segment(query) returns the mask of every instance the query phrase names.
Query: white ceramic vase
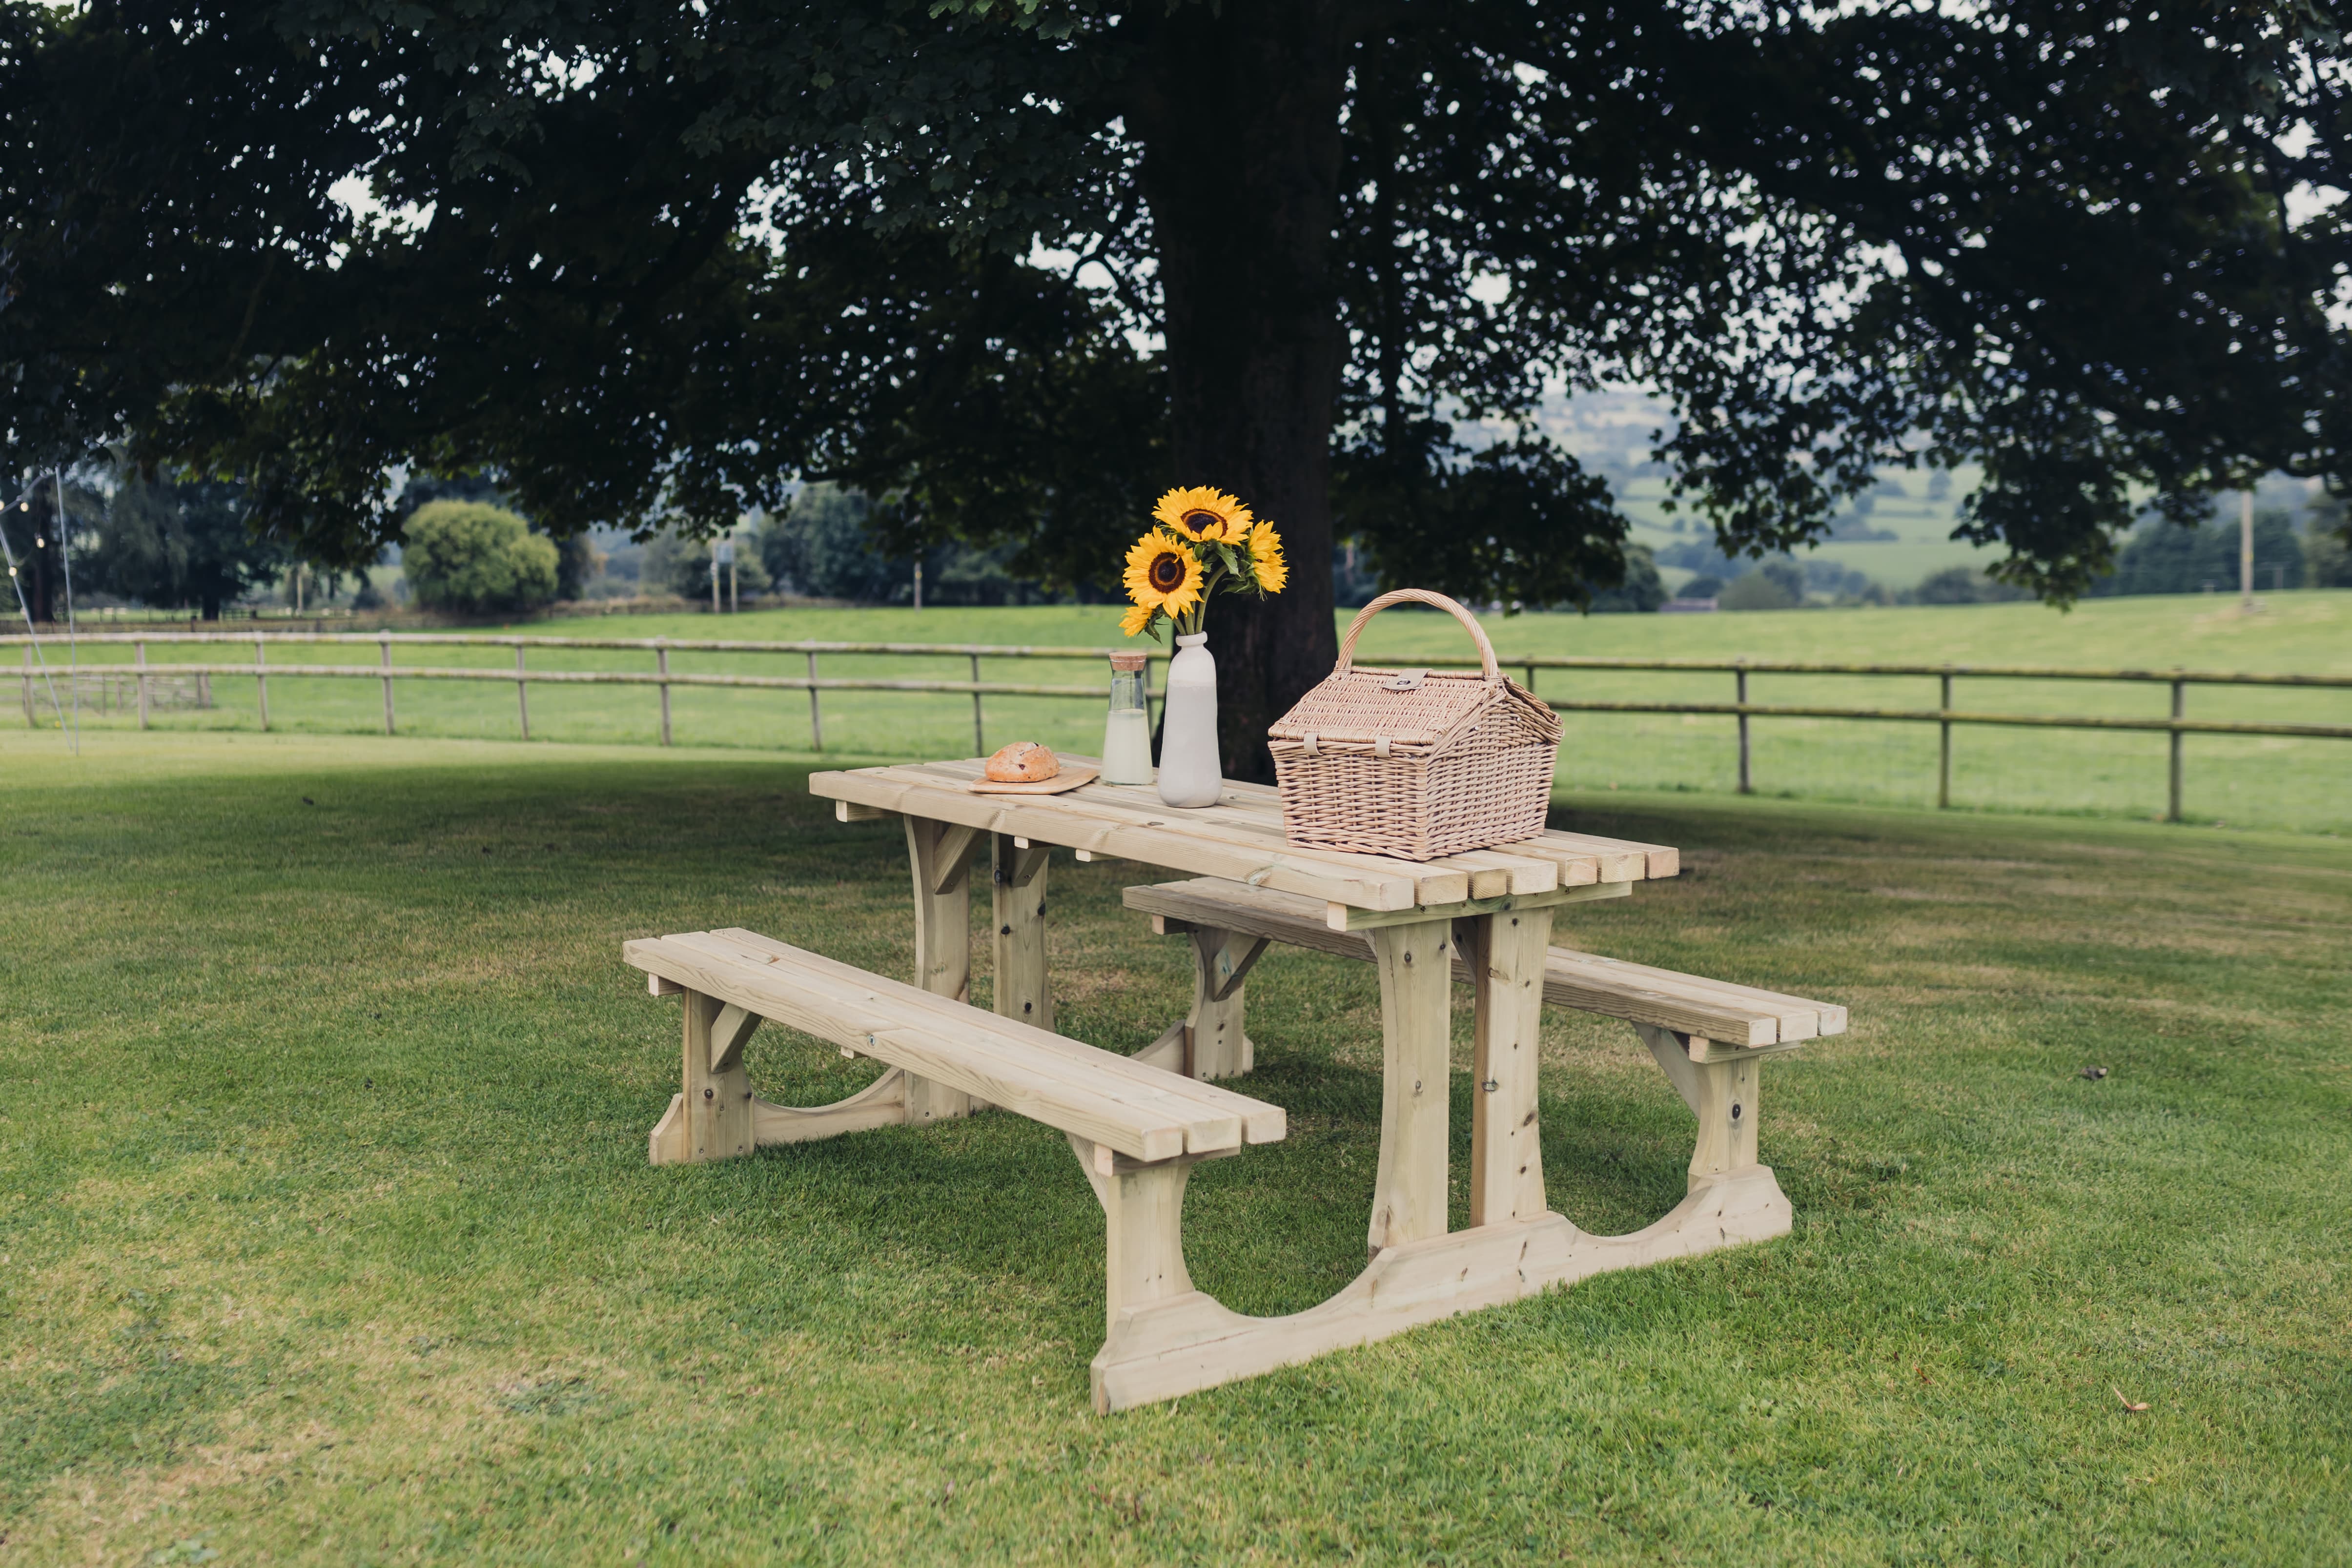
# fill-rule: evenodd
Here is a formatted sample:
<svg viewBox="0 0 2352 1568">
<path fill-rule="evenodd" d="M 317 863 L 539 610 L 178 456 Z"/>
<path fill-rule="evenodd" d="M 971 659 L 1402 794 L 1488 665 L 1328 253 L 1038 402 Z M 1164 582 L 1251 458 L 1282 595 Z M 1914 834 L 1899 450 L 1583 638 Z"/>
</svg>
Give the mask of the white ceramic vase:
<svg viewBox="0 0 2352 1568">
<path fill-rule="evenodd" d="M 1158 788 L 1162 803 L 1174 808 L 1202 808 L 1218 803 L 1223 779 L 1219 751 L 1215 662 L 1205 645 L 1205 632 L 1177 636 L 1177 652 L 1171 661 L 1166 678 Z"/>
</svg>

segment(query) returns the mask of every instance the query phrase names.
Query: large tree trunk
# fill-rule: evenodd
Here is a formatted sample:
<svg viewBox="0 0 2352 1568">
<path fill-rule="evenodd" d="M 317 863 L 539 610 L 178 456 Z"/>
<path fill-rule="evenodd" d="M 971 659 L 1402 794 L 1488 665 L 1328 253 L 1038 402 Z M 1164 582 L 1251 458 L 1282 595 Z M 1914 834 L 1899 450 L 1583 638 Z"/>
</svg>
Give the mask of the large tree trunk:
<svg viewBox="0 0 2352 1568">
<path fill-rule="evenodd" d="M 1218 660 L 1221 743 L 1229 776 L 1271 780 L 1265 728 L 1329 671 L 1337 652 L 1330 577 L 1329 445 L 1344 350 L 1330 265 L 1341 158 L 1339 116 L 1346 78 L 1349 7 L 1337 0 L 1260 0 L 1221 7 L 1188 6 L 1154 23 L 1128 123 L 1145 146 L 1140 182 L 1157 228 L 1177 483 L 1227 488 L 1280 528 L 1293 572 L 1286 591 L 1269 601 L 1223 596 L 1209 612 L 1210 648 Z"/>
</svg>

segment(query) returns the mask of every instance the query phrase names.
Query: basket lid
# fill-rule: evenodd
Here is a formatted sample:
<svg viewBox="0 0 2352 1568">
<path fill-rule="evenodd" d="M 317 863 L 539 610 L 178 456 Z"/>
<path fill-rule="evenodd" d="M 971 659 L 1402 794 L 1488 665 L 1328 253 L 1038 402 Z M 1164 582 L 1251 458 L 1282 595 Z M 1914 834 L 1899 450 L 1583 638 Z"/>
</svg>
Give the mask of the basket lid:
<svg viewBox="0 0 2352 1568">
<path fill-rule="evenodd" d="M 1533 695 L 1501 674 L 1492 648 L 1475 619 L 1460 604 L 1438 593 L 1407 589 L 1383 594 L 1363 607 L 1343 640 L 1334 671 L 1267 730 L 1269 739 L 1370 744 L 1381 741 L 1407 746 L 1434 745 L 1489 707 L 1507 703 L 1519 706 L 1531 727 L 1555 740 L 1559 733 L 1558 715 Z M 1381 610 L 1401 602 L 1423 602 L 1447 612 L 1469 632 L 1480 653 L 1483 667 L 1473 672 L 1359 667 L 1353 664 L 1354 644 L 1366 623 Z"/>
<path fill-rule="evenodd" d="M 1267 730 L 1270 739 L 1302 740 L 1311 735 L 1326 740 L 1370 742 L 1380 737 L 1402 745 L 1433 744 L 1465 720 L 1504 696 L 1480 672 L 1393 670 L 1356 667 L 1329 675 Z"/>
</svg>

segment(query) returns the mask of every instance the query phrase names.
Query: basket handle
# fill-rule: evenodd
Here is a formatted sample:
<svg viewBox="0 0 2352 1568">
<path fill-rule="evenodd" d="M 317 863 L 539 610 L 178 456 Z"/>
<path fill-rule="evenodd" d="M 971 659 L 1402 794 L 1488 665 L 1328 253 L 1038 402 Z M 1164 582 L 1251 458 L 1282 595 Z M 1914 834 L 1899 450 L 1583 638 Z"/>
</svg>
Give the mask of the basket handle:
<svg viewBox="0 0 2352 1568">
<path fill-rule="evenodd" d="M 1482 627 L 1465 607 L 1449 597 L 1426 590 L 1402 589 L 1383 593 L 1361 608 L 1341 641 L 1334 674 L 1345 674 L 1351 668 L 1354 647 L 1361 630 L 1378 612 L 1401 602 L 1421 602 L 1447 612 L 1468 631 L 1479 650 L 1484 677 L 1492 684 L 1502 680 L 1495 651 Z"/>
</svg>

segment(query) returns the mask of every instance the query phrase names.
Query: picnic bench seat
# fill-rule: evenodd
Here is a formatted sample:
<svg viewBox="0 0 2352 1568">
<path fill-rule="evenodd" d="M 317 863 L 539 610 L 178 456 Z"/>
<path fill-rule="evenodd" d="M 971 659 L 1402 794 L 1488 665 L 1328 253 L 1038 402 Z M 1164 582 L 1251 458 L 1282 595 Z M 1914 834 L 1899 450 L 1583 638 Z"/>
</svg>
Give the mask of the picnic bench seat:
<svg viewBox="0 0 2352 1568">
<path fill-rule="evenodd" d="M 1844 1007 L 1551 946 L 1544 966 L 1544 1002 L 1630 1022 L 1702 1124 L 1702 1139 L 1691 1170 L 1694 1179 L 1741 1155 L 1752 1162 L 1754 1144 L 1754 1064 L 1763 1057 L 1847 1029 Z M 1211 877 L 1126 888 L 1125 906 L 1150 916 L 1156 934 L 1191 936 L 1195 957 L 1195 997 L 1184 1027 L 1184 1060 L 1245 1072 L 1255 1051 L 1243 1028 L 1242 983 L 1269 945 L 1276 942 L 1370 962 L 1376 956 L 1368 932 L 1332 930 L 1321 902 L 1282 892 Z M 1454 979 L 1466 984 L 1473 977 L 1456 942 L 1451 960 Z"/>
<path fill-rule="evenodd" d="M 1066 1134 L 1108 1215 L 1108 1312 L 1113 1322 L 1129 1297 L 1189 1291 L 1178 1232 L 1182 1186 L 1192 1163 L 1285 1137 L 1282 1108 L 741 929 L 723 929 L 625 942 L 625 961 L 647 973 L 654 995 L 681 994 L 684 1003 L 684 1087 L 650 1138 L 654 1164 L 688 1162 L 751 1153 L 755 1146 L 824 1137 L 909 1119 L 907 1081 L 914 1075 Z M 894 1069 L 867 1090 L 835 1106 L 807 1110 L 770 1104 L 752 1094 L 742 1060 L 744 1046 L 763 1019 L 819 1038 L 853 1055 L 872 1057 Z"/>
</svg>

